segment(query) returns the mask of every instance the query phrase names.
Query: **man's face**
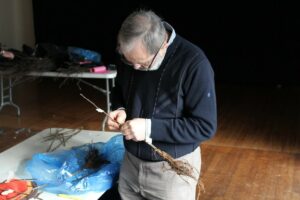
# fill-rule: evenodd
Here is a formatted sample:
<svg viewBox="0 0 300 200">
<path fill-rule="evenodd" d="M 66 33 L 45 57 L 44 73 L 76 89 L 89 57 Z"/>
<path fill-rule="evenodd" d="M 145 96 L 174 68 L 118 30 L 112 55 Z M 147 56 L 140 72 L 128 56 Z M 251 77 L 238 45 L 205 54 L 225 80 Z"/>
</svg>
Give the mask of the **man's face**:
<svg viewBox="0 0 300 200">
<path fill-rule="evenodd" d="M 132 66 L 136 69 L 139 70 L 148 70 L 153 67 L 155 67 L 160 64 L 163 59 L 162 51 L 163 43 L 161 46 L 158 51 L 154 54 L 149 54 L 147 50 L 143 45 L 141 41 L 136 41 L 138 42 L 135 42 L 130 50 L 122 55 L 122 61 L 126 64 Z"/>
</svg>

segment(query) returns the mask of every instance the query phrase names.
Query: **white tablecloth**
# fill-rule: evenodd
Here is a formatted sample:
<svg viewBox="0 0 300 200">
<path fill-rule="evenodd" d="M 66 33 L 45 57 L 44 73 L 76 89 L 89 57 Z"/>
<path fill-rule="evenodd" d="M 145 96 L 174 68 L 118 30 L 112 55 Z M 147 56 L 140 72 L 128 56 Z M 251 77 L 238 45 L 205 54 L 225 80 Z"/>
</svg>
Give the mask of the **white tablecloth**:
<svg viewBox="0 0 300 200">
<path fill-rule="evenodd" d="M 0 154 L 0 182 L 4 181 L 12 174 L 18 178 L 30 178 L 29 174 L 24 173 L 23 167 L 26 160 L 30 159 L 34 153 L 42 152 L 46 152 L 49 146 L 49 144 L 43 142 L 45 136 L 46 136 L 50 133 L 50 129 L 46 129 L 42 131 L 20 143 L 1 153 Z M 67 142 L 65 148 L 63 145 L 58 149 L 67 149 L 71 147 L 93 142 L 106 142 L 112 137 L 120 133 L 115 132 L 91 131 L 89 130 L 82 130 L 74 136 Z M 84 195 L 77 195 L 76 198 L 84 200 L 97 200 L 103 193 L 97 193 L 91 192 Z M 39 196 L 45 200 L 64 200 L 67 198 L 61 198 L 54 194 L 44 192 Z M 51 133 L 54 133 L 56 129 L 51 127 Z M 64 130 L 70 130 L 69 128 Z"/>
</svg>

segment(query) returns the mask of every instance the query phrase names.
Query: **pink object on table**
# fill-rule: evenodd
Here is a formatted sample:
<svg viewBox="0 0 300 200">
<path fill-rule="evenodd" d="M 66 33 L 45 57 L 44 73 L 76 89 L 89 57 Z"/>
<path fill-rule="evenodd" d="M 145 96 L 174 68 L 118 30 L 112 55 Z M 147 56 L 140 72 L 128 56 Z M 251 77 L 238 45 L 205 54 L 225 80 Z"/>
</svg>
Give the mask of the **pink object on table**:
<svg viewBox="0 0 300 200">
<path fill-rule="evenodd" d="M 107 71 L 106 66 L 98 66 L 90 68 L 90 72 L 95 73 L 106 73 Z"/>
</svg>

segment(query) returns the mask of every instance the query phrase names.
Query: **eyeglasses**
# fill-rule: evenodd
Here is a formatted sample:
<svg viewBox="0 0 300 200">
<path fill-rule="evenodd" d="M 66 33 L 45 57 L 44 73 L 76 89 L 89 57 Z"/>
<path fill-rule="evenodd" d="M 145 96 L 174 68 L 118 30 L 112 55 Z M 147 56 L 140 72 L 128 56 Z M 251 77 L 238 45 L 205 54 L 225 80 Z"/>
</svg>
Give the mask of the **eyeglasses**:
<svg viewBox="0 0 300 200">
<path fill-rule="evenodd" d="M 143 66 L 144 68 L 151 69 L 152 66 L 161 49 L 163 46 L 165 40 L 163 40 L 162 44 L 161 44 L 159 49 L 158 50 L 155 54 L 150 63 L 148 66 L 140 65 Z M 119 54 L 120 56 L 120 60 L 125 64 L 130 66 L 134 66 L 135 64 L 130 62 L 125 58 L 123 54 Z"/>
</svg>

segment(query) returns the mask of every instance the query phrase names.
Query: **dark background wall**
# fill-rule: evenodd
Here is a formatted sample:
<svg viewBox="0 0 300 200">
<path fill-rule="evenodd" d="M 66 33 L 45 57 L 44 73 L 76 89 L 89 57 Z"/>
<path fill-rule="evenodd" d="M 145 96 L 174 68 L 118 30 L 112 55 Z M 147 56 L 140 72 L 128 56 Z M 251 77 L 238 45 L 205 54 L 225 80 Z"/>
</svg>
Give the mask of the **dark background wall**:
<svg viewBox="0 0 300 200">
<path fill-rule="evenodd" d="M 48 42 L 65 46 L 76 46 L 97 51 L 102 55 L 104 64 L 116 63 L 115 48 L 117 31 L 125 17 L 132 11 L 138 8 L 149 8 L 153 10 L 174 27 L 177 33 L 201 47 L 206 53 L 212 64 L 216 74 L 216 80 L 221 82 L 244 83 L 300 84 L 300 41 L 299 37 L 300 17 L 298 6 L 282 0 L 228 2 L 220 1 L 201 1 L 195 2 L 182 1 L 178 3 L 174 1 L 135 1 L 125 2 L 109 1 L 105 2 L 97 0 L 74 1 L 66 0 L 33 0 L 36 39 L 37 43 Z"/>
</svg>

